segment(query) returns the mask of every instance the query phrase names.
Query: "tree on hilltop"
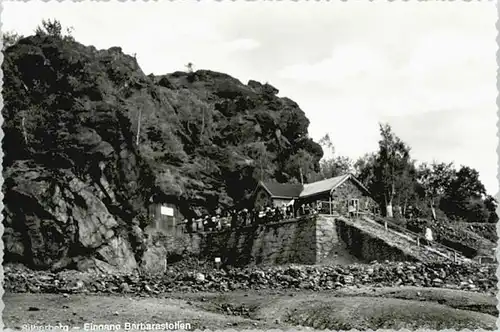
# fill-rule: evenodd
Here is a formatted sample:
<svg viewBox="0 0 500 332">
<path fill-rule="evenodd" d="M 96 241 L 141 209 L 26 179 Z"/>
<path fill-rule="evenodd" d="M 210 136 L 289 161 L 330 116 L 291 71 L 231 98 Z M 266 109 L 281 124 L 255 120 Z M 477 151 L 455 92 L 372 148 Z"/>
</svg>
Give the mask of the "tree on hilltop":
<svg viewBox="0 0 500 332">
<path fill-rule="evenodd" d="M 193 73 L 194 71 L 194 67 L 193 63 L 189 62 L 185 67 L 186 67 L 188 73 Z"/>
<path fill-rule="evenodd" d="M 73 27 L 67 27 L 65 33 L 63 33 L 63 27 L 59 20 L 55 19 L 43 19 L 40 27 L 40 25 L 35 29 L 35 34 L 39 36 L 46 36 L 46 35 L 64 39 L 73 39 L 72 35 Z"/>
<path fill-rule="evenodd" d="M 12 31 L 7 31 L 9 32 L 2 33 L 2 41 L 3 45 L 2 50 L 4 50 L 9 47 L 15 45 L 18 41 L 24 37 L 24 36 Z"/>
<path fill-rule="evenodd" d="M 495 198 L 490 195 L 487 195 L 484 201 L 485 206 L 488 211 L 489 211 L 488 222 L 491 223 L 496 223 L 500 220 L 496 212 L 496 210 L 498 206 L 498 202 Z"/>
</svg>

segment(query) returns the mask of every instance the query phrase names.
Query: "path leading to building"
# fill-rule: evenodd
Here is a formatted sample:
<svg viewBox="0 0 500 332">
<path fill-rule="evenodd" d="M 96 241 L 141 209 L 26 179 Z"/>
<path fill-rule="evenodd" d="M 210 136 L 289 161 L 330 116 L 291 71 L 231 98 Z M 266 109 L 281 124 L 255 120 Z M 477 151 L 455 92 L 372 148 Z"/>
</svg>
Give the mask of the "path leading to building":
<svg viewBox="0 0 500 332">
<path fill-rule="evenodd" d="M 455 254 L 454 252 L 444 250 L 436 245 L 435 243 L 433 247 L 421 244 L 417 244 L 416 236 L 410 232 L 403 232 L 394 230 L 389 228 L 387 229 L 382 225 L 367 217 L 364 216 L 357 219 L 353 219 L 341 218 L 346 223 L 357 228 L 366 233 L 374 236 L 385 242 L 391 246 L 398 248 L 403 252 L 423 262 L 433 262 L 452 261 L 456 258 L 458 263 L 469 260 L 459 254 Z M 326 218 L 331 216 L 325 215 Z"/>
<path fill-rule="evenodd" d="M 410 245 L 412 249 L 418 252 L 426 254 L 432 254 L 451 261 L 464 262 L 470 262 L 471 260 L 465 257 L 459 253 L 449 248 L 447 248 L 435 242 L 431 246 L 420 243 L 416 240 L 419 235 L 407 230 L 403 230 L 402 228 L 398 230 L 391 229 L 390 227 L 387 229 L 382 225 L 371 219 L 365 216 L 361 219 L 367 222 L 375 228 L 381 230 L 390 236 L 395 238 L 399 237 L 400 241 L 396 241 L 402 244 Z"/>
</svg>

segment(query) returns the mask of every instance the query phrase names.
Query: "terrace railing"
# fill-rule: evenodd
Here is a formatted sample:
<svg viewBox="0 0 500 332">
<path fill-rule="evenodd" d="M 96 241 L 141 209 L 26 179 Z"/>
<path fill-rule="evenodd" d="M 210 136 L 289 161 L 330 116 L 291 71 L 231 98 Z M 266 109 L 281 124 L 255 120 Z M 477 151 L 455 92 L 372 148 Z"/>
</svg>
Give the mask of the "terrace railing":
<svg viewBox="0 0 500 332">
<path fill-rule="evenodd" d="M 403 227 L 385 219 L 383 219 L 384 225 L 387 231 L 391 231 L 391 230 L 399 232 L 404 235 L 412 237 L 415 242 L 416 242 L 417 246 L 421 246 L 424 243 L 421 243 L 422 240 L 426 241 L 422 234 L 419 234 L 407 229 L 407 228 Z M 448 254 L 448 258 L 456 262 L 464 258 L 462 254 L 456 250 L 440 243 L 433 241 L 433 247 L 440 249 L 444 251 Z M 368 221 L 373 221 L 379 224 L 381 223 L 376 220 L 372 220 L 368 218 L 366 218 L 370 220 Z"/>
<path fill-rule="evenodd" d="M 337 204 L 329 201 L 318 201 L 318 203 L 320 206 L 318 213 L 323 214 L 335 216 L 339 216 L 340 215 L 337 210 Z"/>
</svg>

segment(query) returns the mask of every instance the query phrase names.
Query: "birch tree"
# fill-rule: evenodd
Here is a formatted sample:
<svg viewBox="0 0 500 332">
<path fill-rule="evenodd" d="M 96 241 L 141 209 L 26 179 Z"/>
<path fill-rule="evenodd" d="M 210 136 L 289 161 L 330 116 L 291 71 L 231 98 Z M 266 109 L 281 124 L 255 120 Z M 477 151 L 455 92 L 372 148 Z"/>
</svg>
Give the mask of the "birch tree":
<svg viewBox="0 0 500 332">
<path fill-rule="evenodd" d="M 375 177 L 375 181 L 374 186 L 376 189 L 379 199 L 385 207 L 386 216 L 392 218 L 393 216 L 393 203 L 397 192 L 397 188 L 406 172 L 410 164 L 410 148 L 398 137 L 393 134 L 391 127 L 387 124 L 380 124 L 380 131 L 382 138 L 379 142 L 379 150 L 376 157 L 374 173 Z"/>
<path fill-rule="evenodd" d="M 440 163 L 434 162 L 431 164 L 424 163 L 419 166 L 417 180 L 424 190 L 424 195 L 426 200 L 429 204 L 431 209 L 433 219 L 436 220 L 436 211 L 435 209 L 438 204 L 439 199 L 443 196 L 453 180 L 456 174 L 453 163 Z"/>
</svg>

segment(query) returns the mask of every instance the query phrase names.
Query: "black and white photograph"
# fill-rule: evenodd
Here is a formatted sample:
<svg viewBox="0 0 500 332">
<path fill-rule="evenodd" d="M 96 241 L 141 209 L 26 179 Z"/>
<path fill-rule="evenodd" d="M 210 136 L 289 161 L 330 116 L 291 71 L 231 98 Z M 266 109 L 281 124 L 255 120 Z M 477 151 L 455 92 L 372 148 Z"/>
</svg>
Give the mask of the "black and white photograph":
<svg viewBox="0 0 500 332">
<path fill-rule="evenodd" d="M 27 332 L 50 331 L 340 330 L 496 330 L 499 313 L 497 306 L 498 176 L 497 36 L 498 6 L 496 1 L 208 1 L 34 1 L 2 1 L 2 226 L 2 329 Z"/>
</svg>

